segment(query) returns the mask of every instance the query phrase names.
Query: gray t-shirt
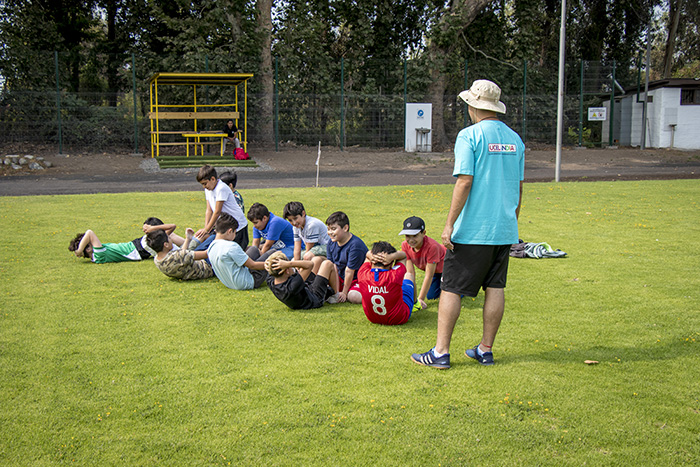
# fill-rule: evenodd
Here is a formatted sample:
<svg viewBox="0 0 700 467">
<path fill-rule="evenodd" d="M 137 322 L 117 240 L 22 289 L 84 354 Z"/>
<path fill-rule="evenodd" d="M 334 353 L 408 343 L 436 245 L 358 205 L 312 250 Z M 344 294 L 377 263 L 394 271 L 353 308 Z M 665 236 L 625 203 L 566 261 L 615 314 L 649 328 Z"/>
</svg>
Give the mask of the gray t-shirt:
<svg viewBox="0 0 700 467">
<path fill-rule="evenodd" d="M 327 226 L 323 222 L 316 218 L 307 215 L 304 228 L 300 229 L 293 226 L 294 242 L 301 240 L 305 245 L 311 243 L 322 245 L 326 245 L 331 242 L 327 232 Z"/>
</svg>

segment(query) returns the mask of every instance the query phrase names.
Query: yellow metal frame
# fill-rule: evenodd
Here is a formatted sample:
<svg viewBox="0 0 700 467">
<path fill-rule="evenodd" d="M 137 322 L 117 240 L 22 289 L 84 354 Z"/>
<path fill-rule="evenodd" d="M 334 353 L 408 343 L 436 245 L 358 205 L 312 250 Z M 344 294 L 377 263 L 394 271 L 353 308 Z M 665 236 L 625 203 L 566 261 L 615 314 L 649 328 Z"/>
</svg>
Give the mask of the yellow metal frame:
<svg viewBox="0 0 700 467">
<path fill-rule="evenodd" d="M 219 134 L 203 133 L 195 137 L 192 133 L 198 133 L 198 120 L 219 118 L 224 119 L 224 115 L 230 115 L 235 120 L 238 127 L 240 114 L 239 109 L 239 95 L 238 88 L 242 83 L 244 88 L 243 113 L 243 137 L 241 143 L 247 153 L 247 81 L 255 75 L 251 73 L 156 73 L 148 81 L 149 87 L 150 109 L 149 113 L 151 141 L 151 154 L 153 158 L 160 155 L 159 146 L 166 144 L 186 144 L 188 157 L 189 151 L 190 138 L 195 138 L 195 156 L 197 152 L 197 144 L 201 145 L 199 137 L 219 137 Z M 235 103 L 197 105 L 197 86 L 211 86 L 209 85 L 230 86 L 235 86 Z M 160 104 L 158 98 L 158 85 L 181 85 L 193 87 L 193 99 L 191 104 Z M 179 131 L 160 131 L 160 119 L 193 119 L 193 132 L 186 129 Z M 179 134 L 186 138 L 186 143 L 160 143 L 160 134 Z M 199 112 L 198 109 L 208 108 L 223 108 L 234 107 L 234 112 Z M 185 108 L 193 110 L 185 112 L 160 112 L 160 108 Z M 223 157 L 223 141 L 221 154 Z"/>
</svg>

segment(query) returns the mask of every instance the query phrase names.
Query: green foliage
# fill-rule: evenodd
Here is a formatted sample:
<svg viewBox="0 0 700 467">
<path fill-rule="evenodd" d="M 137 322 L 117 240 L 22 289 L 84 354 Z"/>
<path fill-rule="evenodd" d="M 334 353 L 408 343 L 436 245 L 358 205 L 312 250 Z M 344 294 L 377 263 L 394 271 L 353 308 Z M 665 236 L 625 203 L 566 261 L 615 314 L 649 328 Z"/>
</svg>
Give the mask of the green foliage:
<svg viewBox="0 0 700 467">
<path fill-rule="evenodd" d="M 511 260 L 505 317 L 494 349 L 497 365 L 484 369 L 462 354 L 479 340 L 483 298 L 465 299 L 453 340 L 451 371 L 437 371 L 412 364 L 409 355 L 434 345 L 437 316 L 437 301 L 399 328 L 370 325 L 357 305 L 341 304 L 307 312 L 291 312 L 265 288 L 246 292 L 228 290 L 215 279 L 184 283 L 166 278 L 149 262 L 96 265 L 74 258 L 67 250 L 68 239 L 89 226 L 105 241 L 125 241 L 138 235 L 144 218 L 155 214 L 184 228 L 202 223 L 202 192 L 150 193 L 0 198 L 0 229 L 11 233 L 0 247 L 1 307 L 0 318 L 0 463 L 8 465 L 94 464 L 167 465 L 325 465 L 341 459 L 347 465 L 666 465 L 693 464 L 700 456 L 697 440 L 698 383 L 691 370 L 700 364 L 699 267 L 696 221 L 700 192 L 696 181 L 525 184 L 519 235 L 527 241 L 544 241 L 569 253 L 567 259 Z M 301 200 L 310 214 L 322 218 L 338 208 L 350 214 L 351 230 L 367 243 L 388 239 L 397 247 L 402 219 L 416 213 L 425 219 L 429 236 L 439 239 L 452 186 L 243 190 L 246 202 L 261 201 L 277 213 L 288 200 Z"/>
<path fill-rule="evenodd" d="M 569 144 L 578 145 L 579 141 L 579 136 L 583 146 L 588 148 L 594 147 L 593 141 L 591 140 L 591 136 L 592 130 L 589 128 L 583 127 L 580 136 L 579 133 L 579 128 L 569 127 L 567 130 L 567 137 Z"/>
</svg>

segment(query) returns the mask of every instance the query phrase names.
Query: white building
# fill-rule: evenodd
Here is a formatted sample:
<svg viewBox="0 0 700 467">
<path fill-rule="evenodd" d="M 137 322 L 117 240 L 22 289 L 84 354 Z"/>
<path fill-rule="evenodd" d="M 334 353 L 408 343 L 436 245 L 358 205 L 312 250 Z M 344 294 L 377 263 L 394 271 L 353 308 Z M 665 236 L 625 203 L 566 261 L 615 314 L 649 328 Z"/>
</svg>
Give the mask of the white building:
<svg viewBox="0 0 700 467">
<path fill-rule="evenodd" d="M 665 148 L 700 149 L 700 79 L 687 79 L 674 78 L 649 82 L 647 113 L 646 147 Z M 644 86 L 638 94 L 637 88 L 627 89 L 625 94 L 615 98 L 613 131 L 614 141 L 623 146 L 641 146 Z M 609 142 L 609 122 L 604 122 L 602 130 L 602 143 Z M 610 117 L 610 100 L 603 103 L 607 110 Z"/>
</svg>

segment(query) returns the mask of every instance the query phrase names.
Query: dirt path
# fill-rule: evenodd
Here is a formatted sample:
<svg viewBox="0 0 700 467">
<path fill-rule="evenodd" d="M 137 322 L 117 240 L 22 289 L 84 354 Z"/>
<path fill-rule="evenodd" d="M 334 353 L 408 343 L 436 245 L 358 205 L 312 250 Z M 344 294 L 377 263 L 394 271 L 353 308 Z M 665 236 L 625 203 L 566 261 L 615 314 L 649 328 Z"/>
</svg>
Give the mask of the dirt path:
<svg viewBox="0 0 700 467">
<path fill-rule="evenodd" d="M 13 154 L 31 154 L 43 157 L 54 166 L 43 171 L 15 171 L 10 168 L 0 168 L 0 196 L 96 193 L 186 191 L 201 189 L 195 178 L 196 169 L 158 169 L 154 161 L 149 158 L 120 153 L 93 153 L 81 152 L 56 155 L 55 148 L 19 146 L 0 146 L 0 155 Z M 394 150 L 369 150 L 362 148 L 349 148 L 342 152 L 335 148 L 322 148 L 319 178 L 319 186 L 373 186 L 453 183 L 452 171 L 453 156 L 452 152 L 436 153 L 410 153 Z M 574 181 L 700 178 L 700 150 L 690 151 L 658 149 L 641 150 L 632 148 L 613 149 L 566 149 L 562 152 L 561 181 Z M 249 153 L 261 166 L 253 169 L 239 168 L 239 188 L 294 187 L 315 186 L 317 148 L 284 147 L 278 152 L 271 148 L 249 146 Z M 555 176 L 555 152 L 553 148 L 534 147 L 526 152 L 525 181 L 553 181 Z"/>
</svg>

